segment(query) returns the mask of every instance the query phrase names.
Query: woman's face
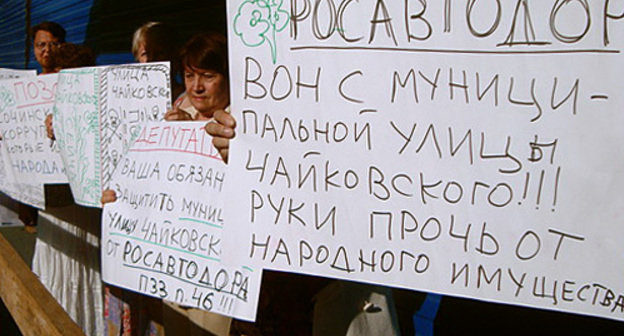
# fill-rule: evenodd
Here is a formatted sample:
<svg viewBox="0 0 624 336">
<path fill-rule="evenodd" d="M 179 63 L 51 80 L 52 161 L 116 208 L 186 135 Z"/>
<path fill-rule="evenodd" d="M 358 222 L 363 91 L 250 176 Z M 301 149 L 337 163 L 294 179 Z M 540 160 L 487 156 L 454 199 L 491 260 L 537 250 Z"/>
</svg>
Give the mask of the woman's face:
<svg viewBox="0 0 624 336">
<path fill-rule="evenodd" d="M 197 119 L 207 119 L 212 118 L 213 114 L 216 110 L 226 108 L 229 104 L 229 95 L 227 79 L 221 74 L 212 70 L 185 67 L 184 76 L 185 85 L 186 89 L 186 93 L 191 103 L 199 112 Z"/>
<path fill-rule="evenodd" d="M 147 50 L 146 52 L 145 44 L 140 42 L 137 54 L 137 61 L 140 63 L 147 63 L 148 61 Z"/>
<path fill-rule="evenodd" d="M 59 45 L 58 38 L 54 37 L 49 31 L 40 30 L 36 32 L 34 40 L 34 50 L 35 58 L 42 68 L 43 73 L 53 72 L 53 65 L 51 61 L 50 54 L 51 50 L 55 48 Z"/>
</svg>

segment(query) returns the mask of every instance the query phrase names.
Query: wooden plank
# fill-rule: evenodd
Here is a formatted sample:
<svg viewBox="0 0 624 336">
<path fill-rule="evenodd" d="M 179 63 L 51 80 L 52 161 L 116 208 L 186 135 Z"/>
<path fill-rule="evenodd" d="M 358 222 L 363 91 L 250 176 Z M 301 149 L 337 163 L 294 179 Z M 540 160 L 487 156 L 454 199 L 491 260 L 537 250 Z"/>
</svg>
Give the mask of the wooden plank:
<svg viewBox="0 0 624 336">
<path fill-rule="evenodd" d="M 27 336 L 32 335 L 48 335 L 52 336 L 63 335 L 85 335 L 79 326 L 73 321 L 32 272 L 6 239 L 0 233 L 0 296 L 22 333 Z"/>
</svg>

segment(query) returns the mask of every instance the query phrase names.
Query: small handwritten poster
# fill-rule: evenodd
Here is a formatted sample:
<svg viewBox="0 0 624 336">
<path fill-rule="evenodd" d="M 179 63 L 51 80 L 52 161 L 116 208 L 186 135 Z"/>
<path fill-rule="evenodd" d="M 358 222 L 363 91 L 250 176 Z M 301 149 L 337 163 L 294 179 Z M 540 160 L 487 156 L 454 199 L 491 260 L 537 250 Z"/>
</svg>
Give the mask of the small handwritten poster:
<svg viewBox="0 0 624 336">
<path fill-rule="evenodd" d="M 85 68 L 62 70 L 59 76 L 59 84 L 54 117 L 54 129 L 66 167 L 71 189 L 77 203 L 86 206 L 99 207 L 102 190 L 107 188 L 112 172 L 130 143 L 136 138 L 139 125 L 147 121 L 162 120 L 166 111 L 171 107 L 169 63 L 148 63 Z"/>
<path fill-rule="evenodd" d="M 45 209 L 45 200 L 43 184 L 39 184 L 32 181 L 24 180 L 20 180 L 13 169 L 13 167 L 8 159 L 9 155 L 8 148 L 4 144 L 0 144 L 0 191 L 1 191 L 13 199 L 40 209 Z"/>
<path fill-rule="evenodd" d="M 56 145 L 47 136 L 44 121 L 46 116 L 52 112 L 58 75 L 31 76 L 0 81 L 0 133 L 2 137 L 1 143 L 5 170 L 11 170 L 11 178 L 6 181 L 9 187 L 8 194 L 17 195 L 16 199 L 40 208 L 44 207 L 43 185 L 47 183 L 67 183 L 64 167 Z"/>
<path fill-rule="evenodd" d="M 80 68 L 80 69 L 61 70 L 56 93 L 53 120 L 54 131 L 60 150 L 73 196 L 77 203 L 83 205 L 95 205 L 97 197 L 101 197 L 101 175 L 99 151 L 100 147 L 99 126 L 99 73 L 98 68 Z"/>
<path fill-rule="evenodd" d="M 229 223 L 223 214 L 224 199 L 222 194 L 223 184 L 226 179 L 226 169 L 204 128 L 205 122 L 161 122 L 147 124 L 140 132 L 135 143 L 119 163 L 111 180 L 111 188 L 116 191 L 117 201 L 104 206 L 102 221 L 102 273 L 104 281 L 148 295 L 176 302 L 180 304 L 247 320 L 254 320 L 261 278 L 262 269 L 243 266 L 228 266 L 220 260 L 225 252 L 221 245 L 221 233 Z"/>
<path fill-rule="evenodd" d="M 225 204 L 227 220 L 238 224 L 224 229 L 224 248 L 233 259 L 278 270 L 319 275 L 492 301 L 624 320 L 624 193 L 624 113 L 621 81 L 624 76 L 624 22 L 620 6 L 611 1 L 293 1 L 228 1 L 232 110 L 237 121 L 237 136 L 231 144 L 228 174 L 236 177 L 225 182 L 226 198 L 239 200 Z"/>
</svg>

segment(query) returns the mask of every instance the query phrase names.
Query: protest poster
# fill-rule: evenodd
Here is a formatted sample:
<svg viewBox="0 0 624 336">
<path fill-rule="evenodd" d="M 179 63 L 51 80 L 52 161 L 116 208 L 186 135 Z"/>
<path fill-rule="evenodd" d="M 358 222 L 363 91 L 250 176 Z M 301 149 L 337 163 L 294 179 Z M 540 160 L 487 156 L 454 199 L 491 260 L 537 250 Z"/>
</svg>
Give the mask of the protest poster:
<svg viewBox="0 0 624 336">
<path fill-rule="evenodd" d="M 9 154 L 7 146 L 0 142 L 0 191 L 13 199 L 40 209 L 45 209 L 45 204 L 44 189 L 43 185 L 30 181 L 19 180 L 14 171 L 13 167 L 8 159 Z"/>
<path fill-rule="evenodd" d="M 223 183 L 226 178 L 226 167 L 204 129 L 205 122 L 162 122 L 145 124 L 134 144 L 118 164 L 111 181 L 111 188 L 116 192 L 117 202 L 104 204 L 102 219 L 102 277 L 105 282 L 128 289 L 188 306 L 247 320 L 254 321 L 262 271 L 245 266 L 229 266 L 222 263 L 221 232 L 229 224 L 222 211 L 225 201 L 222 194 Z"/>
<path fill-rule="evenodd" d="M 36 70 L 13 69 L 2 68 L 0 68 L 0 80 L 18 78 L 30 76 L 35 76 L 37 75 Z"/>
<path fill-rule="evenodd" d="M 61 70 L 59 78 L 54 117 L 54 129 L 66 169 L 73 196 L 77 203 L 86 206 L 99 207 L 102 190 L 106 189 L 112 172 L 130 143 L 137 135 L 137 126 L 146 121 L 162 120 L 167 110 L 171 108 L 169 62 L 159 63 L 133 64 L 95 67 Z"/>
<path fill-rule="evenodd" d="M 231 143 L 226 198 L 239 201 L 225 203 L 225 217 L 238 225 L 225 227 L 223 248 L 233 260 L 284 271 L 319 275 L 504 303 L 624 320 L 623 219 L 624 157 L 622 125 L 624 121 L 620 80 L 623 76 L 624 21 L 619 10 L 608 1 L 315 1 L 305 0 L 283 1 L 228 1 L 232 110 L 237 122 L 236 137 Z"/>
<path fill-rule="evenodd" d="M 58 74 L 40 76 L 31 76 L 20 78 L 0 81 L 0 130 L 2 147 L 2 159 L 5 173 L 11 172 L 3 183 L 7 188 L 6 193 L 18 200 L 43 209 L 45 205 L 45 201 L 43 193 L 43 185 L 47 183 L 67 183 L 64 167 L 59 154 L 58 148 L 52 140 L 47 137 L 46 128 L 44 122 L 47 115 L 52 113 Z"/>
</svg>

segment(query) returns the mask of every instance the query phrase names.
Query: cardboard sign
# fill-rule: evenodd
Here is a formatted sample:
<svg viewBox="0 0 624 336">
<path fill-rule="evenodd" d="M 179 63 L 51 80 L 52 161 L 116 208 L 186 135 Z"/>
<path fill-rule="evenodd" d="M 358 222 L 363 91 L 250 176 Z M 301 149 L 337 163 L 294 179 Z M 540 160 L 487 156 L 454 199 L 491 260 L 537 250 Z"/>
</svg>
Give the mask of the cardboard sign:
<svg viewBox="0 0 624 336">
<path fill-rule="evenodd" d="M 47 136 L 44 122 L 47 115 L 52 113 L 58 75 L 52 75 L 34 76 L 0 81 L 0 132 L 2 136 L 2 151 L 5 173 L 10 170 L 10 177 L 6 182 L 8 195 L 15 195 L 16 199 L 40 208 L 44 208 L 43 183 L 67 183 L 67 179 L 57 146 Z"/>
<path fill-rule="evenodd" d="M 167 110 L 171 109 L 169 63 L 148 63 L 61 70 L 54 118 L 54 128 L 65 164 L 72 192 L 77 203 L 86 206 L 99 207 L 102 190 L 107 188 L 112 172 L 124 152 L 137 135 L 137 127 L 144 122 L 162 119 Z"/>
<path fill-rule="evenodd" d="M 226 202 L 222 194 L 223 183 L 226 179 L 226 169 L 204 128 L 205 122 L 162 122 L 146 124 L 135 143 L 119 163 L 111 181 L 111 186 L 117 196 L 117 201 L 104 206 L 102 221 L 102 276 L 106 282 L 152 296 L 213 312 L 247 320 L 254 320 L 262 271 L 245 266 L 228 266 L 220 261 L 225 251 L 221 246 L 221 233 L 228 224 L 222 210 Z"/>
<path fill-rule="evenodd" d="M 232 110 L 237 120 L 237 137 L 231 145 L 226 197 L 239 201 L 226 203 L 225 216 L 237 225 L 225 228 L 224 247 L 235 261 L 256 263 L 270 269 L 318 275 L 624 320 L 624 230 L 622 209 L 624 181 L 624 116 L 620 82 L 623 75 L 624 19 L 605 1 L 468 1 L 468 5 L 450 1 L 259 1 L 228 1 Z"/>
</svg>

